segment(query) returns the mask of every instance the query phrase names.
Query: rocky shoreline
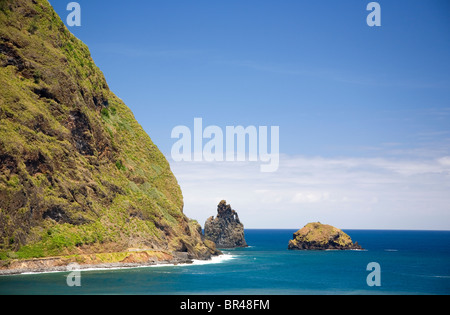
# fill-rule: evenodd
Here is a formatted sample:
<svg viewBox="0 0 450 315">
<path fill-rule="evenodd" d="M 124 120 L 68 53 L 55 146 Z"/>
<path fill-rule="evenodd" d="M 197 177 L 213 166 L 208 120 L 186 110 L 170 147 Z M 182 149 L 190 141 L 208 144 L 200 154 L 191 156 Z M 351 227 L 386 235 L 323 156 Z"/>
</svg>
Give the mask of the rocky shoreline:
<svg viewBox="0 0 450 315">
<path fill-rule="evenodd" d="M 136 252 L 112 253 L 85 255 L 81 255 L 72 257 L 57 257 L 39 258 L 23 260 L 13 260 L 5 262 L 0 267 L 0 276 L 36 273 L 69 272 L 76 270 L 80 271 L 96 269 L 115 269 L 130 268 L 147 267 L 159 265 L 168 265 L 191 264 L 195 261 L 187 255 L 189 254 L 182 252 L 171 253 L 156 251 L 138 251 Z M 119 261 L 114 261 L 114 256 L 119 257 L 127 256 Z M 103 261 L 108 256 L 113 260 L 107 262 Z M 208 260 L 206 257 L 204 260 Z"/>
</svg>

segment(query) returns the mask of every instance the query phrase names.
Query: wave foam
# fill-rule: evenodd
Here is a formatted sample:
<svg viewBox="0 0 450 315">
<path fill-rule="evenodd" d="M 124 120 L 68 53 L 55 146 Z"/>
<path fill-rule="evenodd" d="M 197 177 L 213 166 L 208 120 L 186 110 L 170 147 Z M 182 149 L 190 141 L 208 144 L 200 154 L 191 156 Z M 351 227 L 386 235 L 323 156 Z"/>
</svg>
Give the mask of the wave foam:
<svg viewBox="0 0 450 315">
<path fill-rule="evenodd" d="M 129 269 L 152 268 L 165 267 L 188 266 L 205 265 L 222 263 L 236 258 L 237 257 L 232 255 L 226 254 L 221 255 L 212 257 L 210 260 L 193 260 L 192 263 L 168 264 L 143 265 L 139 266 L 104 266 L 100 267 L 98 266 L 77 268 L 69 270 L 65 269 L 61 270 L 57 270 L 37 271 L 36 272 L 30 271 L 20 273 L 11 275 L 33 275 L 55 273 L 66 273 L 74 271 L 80 272 L 99 271 L 104 271 L 125 270 Z"/>
<path fill-rule="evenodd" d="M 222 263 L 236 258 L 236 256 L 227 254 L 222 254 L 224 255 L 216 256 L 213 257 L 209 260 L 193 260 L 193 263 L 191 264 L 186 264 L 189 265 L 202 265 L 213 264 Z"/>
</svg>

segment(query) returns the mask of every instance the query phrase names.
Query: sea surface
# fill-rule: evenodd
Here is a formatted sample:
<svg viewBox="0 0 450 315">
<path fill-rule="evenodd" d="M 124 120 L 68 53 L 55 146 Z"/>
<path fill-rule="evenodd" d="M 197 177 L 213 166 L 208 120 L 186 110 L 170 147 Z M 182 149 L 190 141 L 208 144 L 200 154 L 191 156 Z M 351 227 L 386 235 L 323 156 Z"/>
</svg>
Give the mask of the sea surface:
<svg viewBox="0 0 450 315">
<path fill-rule="evenodd" d="M 353 240 L 358 242 L 365 250 L 361 251 L 288 251 L 287 246 L 295 230 L 245 230 L 245 236 L 250 247 L 223 251 L 224 255 L 207 262 L 198 262 L 188 265 L 145 267 L 129 269 L 101 270 L 80 271 L 80 286 L 71 287 L 67 285 L 68 272 L 18 275 L 0 277 L 0 294 L 25 294 L 29 295 L 62 294 L 76 295 L 81 294 L 103 294 L 176 295 L 297 295 L 312 294 L 316 295 L 355 294 L 369 295 L 382 294 L 401 294 L 446 295 L 450 293 L 450 231 L 349 230 L 344 230 Z M 367 265 L 372 262 L 379 263 L 379 273 L 373 275 L 374 269 L 367 270 Z M 374 280 L 374 276 L 378 277 L 380 286 L 368 286 L 367 278 Z"/>
</svg>

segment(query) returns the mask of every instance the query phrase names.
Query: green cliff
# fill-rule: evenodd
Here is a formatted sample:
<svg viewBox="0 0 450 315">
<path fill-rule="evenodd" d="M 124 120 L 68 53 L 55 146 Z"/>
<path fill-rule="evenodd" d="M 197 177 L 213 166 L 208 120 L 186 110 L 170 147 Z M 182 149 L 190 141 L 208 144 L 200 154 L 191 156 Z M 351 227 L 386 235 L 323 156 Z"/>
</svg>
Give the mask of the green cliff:
<svg viewBox="0 0 450 315">
<path fill-rule="evenodd" d="M 0 0 L 0 260 L 20 259 L 40 257 L 125 251 L 129 248 L 171 252 L 184 252 L 193 258 L 207 258 L 216 252 L 213 244 L 202 239 L 200 225 L 183 215 L 183 196 L 166 159 L 137 122 L 129 108 L 109 90 L 106 80 L 91 58 L 88 47 L 70 33 L 47 0 Z"/>
</svg>

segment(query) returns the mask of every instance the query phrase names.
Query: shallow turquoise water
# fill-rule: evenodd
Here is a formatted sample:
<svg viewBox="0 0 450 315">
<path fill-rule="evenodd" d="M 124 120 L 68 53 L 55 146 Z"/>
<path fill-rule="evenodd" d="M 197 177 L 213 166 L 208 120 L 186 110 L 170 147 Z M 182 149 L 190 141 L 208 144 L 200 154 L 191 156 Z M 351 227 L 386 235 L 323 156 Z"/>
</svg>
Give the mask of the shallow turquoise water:
<svg viewBox="0 0 450 315">
<path fill-rule="evenodd" d="M 212 262 L 189 265 L 151 267 L 130 269 L 81 271 L 81 287 L 68 287 L 66 281 L 68 272 L 0 277 L 0 294 L 159 294 L 169 295 L 177 294 L 208 295 L 231 294 L 235 295 L 258 294 L 446 294 L 450 294 L 450 231 L 401 231 L 345 230 L 351 237 L 367 250 L 361 251 L 287 251 L 287 244 L 295 230 L 246 230 L 246 239 L 250 247 L 244 249 L 224 250 L 225 256 Z M 366 280 L 370 272 L 365 269 L 370 262 L 377 262 L 380 266 L 381 287 L 369 287 Z"/>
</svg>

